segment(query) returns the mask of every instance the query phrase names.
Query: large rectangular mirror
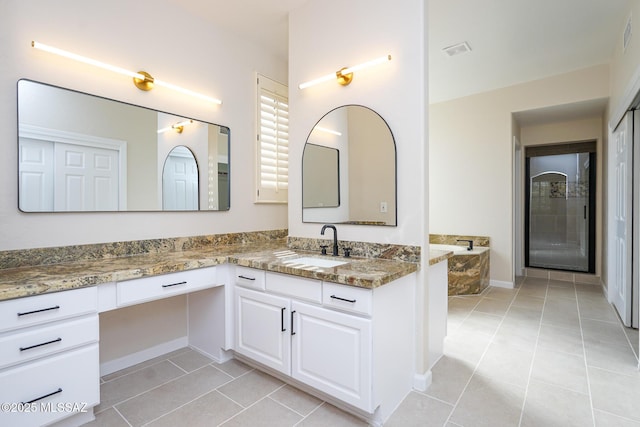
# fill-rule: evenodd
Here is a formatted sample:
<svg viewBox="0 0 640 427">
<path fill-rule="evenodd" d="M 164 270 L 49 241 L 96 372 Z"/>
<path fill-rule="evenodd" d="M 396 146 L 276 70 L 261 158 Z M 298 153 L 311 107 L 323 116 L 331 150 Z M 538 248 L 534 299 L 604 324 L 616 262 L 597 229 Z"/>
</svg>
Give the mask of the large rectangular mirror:
<svg viewBox="0 0 640 427">
<path fill-rule="evenodd" d="M 19 210 L 27 212 L 229 210 L 229 154 L 230 132 L 228 127 L 200 121 L 71 90 L 23 79 L 18 81 L 18 155 Z"/>
</svg>

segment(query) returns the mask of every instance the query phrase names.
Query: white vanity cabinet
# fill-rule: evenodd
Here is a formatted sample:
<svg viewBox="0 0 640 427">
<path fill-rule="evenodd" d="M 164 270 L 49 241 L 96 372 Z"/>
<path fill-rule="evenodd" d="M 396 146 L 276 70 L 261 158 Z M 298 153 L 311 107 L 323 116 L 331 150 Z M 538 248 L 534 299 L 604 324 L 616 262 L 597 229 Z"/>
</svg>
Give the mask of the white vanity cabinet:
<svg viewBox="0 0 640 427">
<path fill-rule="evenodd" d="M 238 287 L 235 291 L 235 321 L 236 341 L 235 348 L 237 352 L 280 372 L 290 375 L 291 346 L 290 333 L 290 299 L 272 295 L 266 293 Z"/>
<path fill-rule="evenodd" d="M 288 275 L 254 270 L 255 277 L 264 277 L 264 287 L 251 286 L 260 279 L 252 280 L 249 286 L 241 279 L 236 279 L 235 294 L 235 352 L 314 388 L 333 399 L 359 409 L 368 414 L 373 414 L 384 404 L 383 413 L 377 415 L 384 420 L 411 389 L 413 378 L 414 351 L 413 336 L 413 316 L 414 304 L 412 275 L 374 290 L 341 285 Z M 254 277 L 245 270 L 244 277 Z"/>
<path fill-rule="evenodd" d="M 372 391 L 372 320 L 304 303 L 294 301 L 292 304 L 293 328 L 291 333 L 292 351 L 291 376 L 342 401 L 369 412 L 373 412 Z"/>
<path fill-rule="evenodd" d="M 35 426 L 48 425 L 76 414 L 80 415 L 77 423 L 69 422 L 78 425 L 93 419 L 92 407 L 99 403 L 99 374 L 97 288 L 90 287 L 80 289 L 28 297 L 0 302 L 0 402 L 5 405 L 0 413 L 0 426 Z"/>
</svg>

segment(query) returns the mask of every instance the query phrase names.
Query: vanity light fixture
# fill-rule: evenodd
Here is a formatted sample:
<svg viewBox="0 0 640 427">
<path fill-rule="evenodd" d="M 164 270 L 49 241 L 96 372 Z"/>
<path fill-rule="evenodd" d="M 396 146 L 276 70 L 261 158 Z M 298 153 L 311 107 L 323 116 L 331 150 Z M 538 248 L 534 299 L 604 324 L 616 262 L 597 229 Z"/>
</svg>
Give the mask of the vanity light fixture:
<svg viewBox="0 0 640 427">
<path fill-rule="evenodd" d="M 338 136 L 342 136 L 342 133 L 337 131 L 319 126 L 316 126 L 312 129 L 315 131 L 319 131 L 331 134 Z"/>
<path fill-rule="evenodd" d="M 51 46 L 34 41 L 31 42 L 32 47 L 41 50 L 64 57 L 80 62 L 101 68 L 123 75 L 128 76 L 132 78 L 135 86 L 142 90 L 148 91 L 152 89 L 155 85 L 163 87 L 188 95 L 199 98 L 218 105 L 222 104 L 222 100 L 183 88 L 153 77 L 148 73 L 144 71 L 135 72 L 116 66 L 99 61 Z"/>
<path fill-rule="evenodd" d="M 352 81 L 354 72 L 365 68 L 383 63 L 391 60 L 391 55 L 386 55 L 358 65 L 350 67 L 345 67 L 335 72 L 301 84 L 299 85 L 299 89 L 304 89 L 332 79 L 337 79 L 338 83 L 344 86 L 348 85 Z"/>
<path fill-rule="evenodd" d="M 186 121 L 179 122 L 167 127 L 158 130 L 157 132 L 158 134 L 166 132 L 172 130 L 176 131 L 178 133 L 182 133 L 184 129 L 185 126 L 193 123 L 193 120 L 184 120 Z"/>
</svg>

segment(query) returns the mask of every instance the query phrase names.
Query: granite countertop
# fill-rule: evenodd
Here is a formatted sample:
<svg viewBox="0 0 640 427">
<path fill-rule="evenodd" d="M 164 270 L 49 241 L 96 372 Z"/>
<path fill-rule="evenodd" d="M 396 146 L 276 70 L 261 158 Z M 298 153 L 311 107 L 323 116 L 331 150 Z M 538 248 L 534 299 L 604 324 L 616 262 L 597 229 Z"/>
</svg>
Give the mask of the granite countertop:
<svg viewBox="0 0 640 427">
<path fill-rule="evenodd" d="M 444 250 L 430 249 L 429 252 L 430 265 L 433 265 L 448 259 L 453 256 L 453 252 Z"/>
<path fill-rule="evenodd" d="M 98 259 L 47 265 L 0 269 L 0 301 L 5 300 L 97 285 L 104 283 L 121 281 L 229 263 L 281 273 L 322 280 L 335 283 L 366 288 L 376 288 L 418 270 L 417 263 L 371 258 L 351 258 L 323 256 L 315 252 L 291 250 L 280 242 L 266 242 L 243 245 L 226 245 L 190 250 Z M 335 260 L 347 261 L 346 264 L 329 268 L 295 268 L 288 265 L 287 261 L 303 256 L 324 257 Z"/>
</svg>

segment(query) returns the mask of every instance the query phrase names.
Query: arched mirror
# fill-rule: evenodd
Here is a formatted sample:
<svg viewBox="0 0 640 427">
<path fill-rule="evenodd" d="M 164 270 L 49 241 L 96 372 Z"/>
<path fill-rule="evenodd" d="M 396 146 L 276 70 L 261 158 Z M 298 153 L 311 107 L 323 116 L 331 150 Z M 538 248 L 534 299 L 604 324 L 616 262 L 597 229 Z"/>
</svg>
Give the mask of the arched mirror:
<svg viewBox="0 0 640 427">
<path fill-rule="evenodd" d="M 303 222 L 320 223 L 335 223 L 397 226 L 396 195 L 396 149 L 394 137 L 388 125 L 380 115 L 371 109 L 360 105 L 346 105 L 334 109 L 321 118 L 311 131 L 307 139 L 303 155 L 302 181 L 303 193 Z"/>
<path fill-rule="evenodd" d="M 177 146 L 170 151 L 165 160 L 163 169 L 162 180 L 162 196 L 163 210 L 198 210 L 199 192 L 199 183 L 198 166 L 194 155 L 186 146 Z"/>
</svg>

